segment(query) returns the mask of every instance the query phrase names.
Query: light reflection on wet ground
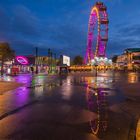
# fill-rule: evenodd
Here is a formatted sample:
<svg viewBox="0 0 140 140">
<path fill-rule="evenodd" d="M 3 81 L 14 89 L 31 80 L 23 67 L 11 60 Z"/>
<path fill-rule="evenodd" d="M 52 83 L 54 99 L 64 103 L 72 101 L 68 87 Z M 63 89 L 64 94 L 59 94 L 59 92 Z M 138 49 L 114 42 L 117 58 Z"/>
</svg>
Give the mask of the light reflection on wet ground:
<svg viewBox="0 0 140 140">
<path fill-rule="evenodd" d="M 101 134 L 106 131 L 108 123 L 108 115 L 107 111 L 108 113 L 107 107 L 108 109 L 108 102 L 105 95 L 108 93 L 103 91 L 108 91 L 108 89 L 103 89 L 99 87 L 96 87 L 96 89 L 92 90 L 89 88 L 89 85 L 87 85 L 87 99 L 89 111 L 90 109 L 92 112 L 96 112 L 98 115 L 97 119 L 94 119 L 90 120 L 90 124 L 92 132 L 96 135 L 99 135 L 101 130 Z"/>
<path fill-rule="evenodd" d="M 74 108 L 78 108 L 83 109 L 90 112 L 95 113 L 93 116 L 89 114 L 88 121 L 83 120 L 88 124 L 90 129 L 91 127 L 91 132 L 96 135 L 100 138 L 103 138 L 107 140 L 112 140 L 105 137 L 109 132 L 113 122 L 110 118 L 110 112 L 109 107 L 118 104 L 125 101 L 124 94 L 120 91 L 118 87 L 116 87 L 117 83 L 124 80 L 124 82 L 131 84 L 139 83 L 139 73 L 129 73 L 125 74 L 117 73 L 99 73 L 97 78 L 91 74 L 78 74 L 66 76 L 61 77 L 61 76 L 52 77 L 46 76 L 41 75 L 41 76 L 26 75 L 22 75 L 13 77 L 4 78 L 3 80 L 8 81 L 13 80 L 17 82 L 24 83 L 25 85 L 16 89 L 16 90 L 8 92 L 1 96 L 0 103 L 0 116 L 15 109 L 24 106 L 24 105 L 35 101 L 46 102 L 48 103 L 48 106 L 52 107 L 52 104 L 63 104 L 58 106 L 66 108 L 61 112 L 60 109 L 56 109 L 55 115 L 61 116 L 65 112 L 67 117 L 71 113 L 76 115 L 79 111 L 70 111 Z M 72 118 L 66 117 L 65 121 L 69 122 L 72 119 L 74 123 L 74 121 Z M 114 131 L 119 133 L 119 124 Z M 55 113 L 49 112 L 51 115 Z M 80 114 L 75 117 L 78 118 Z M 120 138 L 120 140 L 126 140 L 121 138 Z M 54 119 L 58 120 L 55 117 Z M 57 107 L 53 107 L 53 109 L 55 108 Z M 69 111 L 65 111 L 68 109 Z M 42 114 L 44 110 L 43 109 Z M 122 132 L 123 134 L 123 129 Z"/>
<path fill-rule="evenodd" d="M 23 86 L 18 88 L 12 91 L 9 91 L 3 94 L 0 99 L 0 115 L 1 115 L 21 106 L 26 104 L 35 100 L 39 97 L 42 96 L 45 89 L 46 80 L 48 82 L 52 81 L 52 79 L 50 78 L 47 79 L 46 76 L 42 76 L 24 75 L 18 75 L 20 76 L 10 77 L 6 78 L 4 77 L 3 81 L 7 81 L 8 78 L 8 81 L 13 81 L 17 82 L 22 83 L 25 85 Z"/>
</svg>

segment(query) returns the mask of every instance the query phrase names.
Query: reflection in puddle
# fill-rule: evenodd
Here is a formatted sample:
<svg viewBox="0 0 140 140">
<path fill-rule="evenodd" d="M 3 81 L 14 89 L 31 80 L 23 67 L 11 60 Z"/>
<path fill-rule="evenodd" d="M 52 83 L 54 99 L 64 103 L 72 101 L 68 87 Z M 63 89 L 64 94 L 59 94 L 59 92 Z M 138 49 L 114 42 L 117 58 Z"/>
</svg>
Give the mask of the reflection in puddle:
<svg viewBox="0 0 140 140">
<path fill-rule="evenodd" d="M 85 82 L 89 84 L 87 85 L 89 85 L 95 88 L 98 87 L 102 87 L 103 88 L 104 87 L 105 88 L 112 85 L 110 84 L 113 82 L 112 78 L 104 77 L 85 77 Z"/>
<path fill-rule="evenodd" d="M 96 89 L 98 90 L 93 91 L 95 92 L 91 91 L 89 93 L 89 90 L 87 90 L 88 107 L 89 110 L 93 112 L 96 112 L 98 114 L 98 118 L 94 120 L 91 120 L 90 122 L 90 126 L 93 133 L 97 135 L 101 135 L 102 133 L 106 131 L 107 127 L 108 119 L 107 106 L 108 104 L 103 92 L 102 91 L 101 89 Z"/>
<path fill-rule="evenodd" d="M 64 83 L 63 83 L 61 92 L 62 96 L 62 98 L 66 100 L 70 100 L 73 94 L 73 88 L 71 83 L 71 79 L 72 80 L 70 76 L 69 75 Z"/>
<path fill-rule="evenodd" d="M 15 96 L 14 95 L 15 103 L 17 106 L 21 106 L 22 104 L 27 102 L 29 99 L 29 92 L 30 92 L 27 88 L 23 87 L 21 87 L 17 89 L 16 88 L 15 93 L 19 93 Z"/>
<path fill-rule="evenodd" d="M 32 76 L 30 75 L 20 75 L 14 78 L 16 82 L 20 83 L 24 83 L 25 84 L 30 82 L 32 78 Z"/>
<path fill-rule="evenodd" d="M 99 78 L 97 82 L 97 79 L 94 79 L 94 83 L 92 84 L 91 83 L 92 81 L 90 77 L 87 81 L 86 96 L 86 97 L 88 105 L 88 109 L 92 112 L 94 112 L 98 114 L 98 115 L 97 119 L 90 120 L 90 126 L 93 134 L 98 135 L 100 137 L 102 137 L 106 131 L 108 126 L 108 102 L 106 98 L 106 94 L 108 93 L 109 89 L 110 88 L 106 88 L 103 86 L 102 88 L 102 84 L 98 84 L 99 80 Z M 101 82 L 106 80 L 100 79 L 101 81 Z M 91 86 L 91 84 L 92 85 L 92 89 Z"/>
<path fill-rule="evenodd" d="M 10 82 L 14 81 L 14 78 L 10 76 L 4 75 L 2 76 L 0 76 L 0 81 L 5 81 Z"/>
<path fill-rule="evenodd" d="M 140 140 L 140 118 L 137 125 L 136 136 L 136 140 Z"/>
<path fill-rule="evenodd" d="M 128 73 L 128 83 L 135 84 L 133 83 L 138 83 L 139 81 L 139 77 L 138 73 Z"/>
<path fill-rule="evenodd" d="M 38 97 L 39 97 L 43 94 L 44 88 L 43 86 L 38 86 L 40 87 L 35 87 L 35 96 Z"/>
</svg>

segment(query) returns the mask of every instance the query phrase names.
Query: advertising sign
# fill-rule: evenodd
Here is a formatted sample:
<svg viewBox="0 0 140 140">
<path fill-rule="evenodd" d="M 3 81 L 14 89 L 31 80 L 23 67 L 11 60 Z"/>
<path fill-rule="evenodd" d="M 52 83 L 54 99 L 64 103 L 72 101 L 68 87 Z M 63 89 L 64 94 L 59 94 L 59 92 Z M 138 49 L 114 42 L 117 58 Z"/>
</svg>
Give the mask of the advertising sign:
<svg viewBox="0 0 140 140">
<path fill-rule="evenodd" d="M 17 62 L 23 65 L 25 65 L 29 64 L 28 59 L 26 57 L 22 56 L 17 56 L 16 58 Z"/>
<path fill-rule="evenodd" d="M 70 66 L 70 57 L 63 55 L 62 58 L 63 62 L 62 60 L 63 64 L 67 64 L 65 65 Z"/>
</svg>

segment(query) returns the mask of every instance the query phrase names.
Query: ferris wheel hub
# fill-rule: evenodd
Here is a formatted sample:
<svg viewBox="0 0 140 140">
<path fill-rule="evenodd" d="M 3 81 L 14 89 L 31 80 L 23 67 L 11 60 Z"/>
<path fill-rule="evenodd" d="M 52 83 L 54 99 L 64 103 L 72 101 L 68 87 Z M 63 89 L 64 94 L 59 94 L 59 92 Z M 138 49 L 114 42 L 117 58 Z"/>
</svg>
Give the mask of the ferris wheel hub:
<svg viewBox="0 0 140 140">
<path fill-rule="evenodd" d="M 91 60 L 95 58 L 96 57 L 105 57 L 106 55 L 106 49 L 108 38 L 108 27 L 109 21 L 108 19 L 107 8 L 104 4 L 103 2 L 96 2 L 96 3 L 92 8 L 89 19 L 88 36 L 87 48 L 85 60 L 86 65 L 87 63 L 91 63 Z M 94 31 L 97 30 L 96 32 Z"/>
</svg>

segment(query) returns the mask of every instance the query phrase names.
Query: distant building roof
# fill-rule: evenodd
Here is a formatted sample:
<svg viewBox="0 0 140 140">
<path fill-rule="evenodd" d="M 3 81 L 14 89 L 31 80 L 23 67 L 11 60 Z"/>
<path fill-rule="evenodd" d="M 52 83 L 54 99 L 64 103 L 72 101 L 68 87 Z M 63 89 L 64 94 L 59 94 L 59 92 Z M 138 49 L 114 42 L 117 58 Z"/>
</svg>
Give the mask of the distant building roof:
<svg viewBox="0 0 140 140">
<path fill-rule="evenodd" d="M 124 52 L 131 52 L 129 53 L 134 52 L 140 52 L 140 48 L 129 48 L 124 50 L 126 51 Z"/>
</svg>

